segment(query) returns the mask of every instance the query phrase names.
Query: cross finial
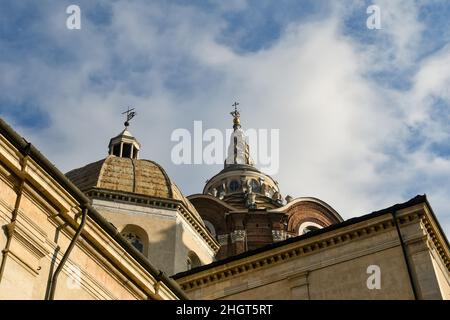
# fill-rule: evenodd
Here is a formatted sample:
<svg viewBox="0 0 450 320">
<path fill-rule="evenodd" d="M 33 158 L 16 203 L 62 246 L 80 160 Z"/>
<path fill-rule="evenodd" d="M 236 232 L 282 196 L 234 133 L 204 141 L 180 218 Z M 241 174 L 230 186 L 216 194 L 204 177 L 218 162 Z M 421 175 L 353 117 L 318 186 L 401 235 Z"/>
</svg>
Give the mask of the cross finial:
<svg viewBox="0 0 450 320">
<path fill-rule="evenodd" d="M 230 113 L 235 117 L 240 115 L 237 109 L 237 106 L 240 104 L 237 102 L 233 102 L 235 103 L 231 105 L 235 107 L 235 110 L 232 112 Z"/>
<path fill-rule="evenodd" d="M 128 107 L 126 111 L 124 112 L 122 112 L 122 114 L 126 114 L 126 121 L 124 123 L 125 127 L 127 127 L 129 126 L 129 122 L 136 114 L 136 113 L 133 108 Z"/>
<path fill-rule="evenodd" d="M 235 129 L 239 127 L 240 127 L 240 114 L 238 110 L 237 111 L 237 106 L 240 104 L 237 102 L 233 102 L 235 103 L 231 105 L 234 106 L 235 110 L 230 113 L 233 117 L 233 128 Z"/>
</svg>

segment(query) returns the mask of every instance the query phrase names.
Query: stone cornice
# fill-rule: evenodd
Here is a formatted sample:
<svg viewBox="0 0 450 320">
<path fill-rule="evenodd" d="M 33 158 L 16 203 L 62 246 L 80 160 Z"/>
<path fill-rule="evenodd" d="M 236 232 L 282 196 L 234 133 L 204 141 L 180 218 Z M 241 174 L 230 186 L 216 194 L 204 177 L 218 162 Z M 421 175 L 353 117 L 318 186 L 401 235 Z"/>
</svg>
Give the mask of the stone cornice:
<svg viewBox="0 0 450 320">
<path fill-rule="evenodd" d="M 197 273 L 181 276 L 176 279 L 183 289 L 188 292 L 195 289 L 210 285 L 216 282 L 227 280 L 245 273 L 282 263 L 288 260 L 316 253 L 325 249 L 372 236 L 375 234 L 391 230 L 395 227 L 392 214 L 386 213 L 378 217 L 375 217 L 369 220 L 365 220 L 334 230 L 309 237 L 302 240 L 264 251 L 253 256 L 245 256 L 242 258 L 222 265 L 218 265 L 208 269 L 202 270 Z M 399 213 L 398 221 L 400 225 L 411 223 L 420 219 L 419 210 Z"/>
<path fill-rule="evenodd" d="M 178 211 L 202 238 L 214 252 L 218 251 L 220 247 L 216 239 L 210 235 L 205 226 L 199 221 L 194 216 L 186 205 L 181 200 L 152 197 L 128 193 L 96 188 L 86 191 L 86 195 L 91 198 L 107 200 L 121 201 L 137 205 L 149 206 L 159 208 Z"/>
<path fill-rule="evenodd" d="M 421 214 L 420 217 L 423 224 L 425 230 L 429 238 L 435 247 L 437 252 L 448 272 L 450 273 L 450 249 L 448 246 L 446 241 L 443 236 L 438 230 L 436 223 L 432 217 L 430 210 L 427 205 L 425 207 L 425 213 Z"/>
</svg>

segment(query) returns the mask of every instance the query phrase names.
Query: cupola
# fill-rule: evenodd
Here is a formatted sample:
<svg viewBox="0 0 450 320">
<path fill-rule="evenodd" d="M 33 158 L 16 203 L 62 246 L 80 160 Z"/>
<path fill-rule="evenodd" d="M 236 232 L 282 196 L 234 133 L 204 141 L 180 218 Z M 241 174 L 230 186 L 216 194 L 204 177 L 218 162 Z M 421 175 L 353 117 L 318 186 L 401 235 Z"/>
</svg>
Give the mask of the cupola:
<svg viewBox="0 0 450 320">
<path fill-rule="evenodd" d="M 140 144 L 134 136 L 128 131 L 129 121 L 137 114 L 133 111 L 134 108 L 130 109 L 125 112 L 127 120 L 124 123 L 125 129 L 118 135 L 112 138 L 109 143 L 109 155 L 113 155 L 118 157 L 134 159 L 138 159 L 139 157 Z"/>
</svg>

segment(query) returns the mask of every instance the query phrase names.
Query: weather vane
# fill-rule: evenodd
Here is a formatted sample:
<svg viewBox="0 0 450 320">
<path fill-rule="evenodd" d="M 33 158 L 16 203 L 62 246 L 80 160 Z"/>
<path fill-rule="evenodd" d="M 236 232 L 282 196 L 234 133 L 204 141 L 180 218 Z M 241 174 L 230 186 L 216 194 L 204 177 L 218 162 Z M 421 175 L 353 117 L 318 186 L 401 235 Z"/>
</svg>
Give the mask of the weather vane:
<svg viewBox="0 0 450 320">
<path fill-rule="evenodd" d="M 132 110 L 135 110 L 135 108 L 132 108 L 128 107 L 127 111 L 123 112 L 122 113 L 122 114 L 126 114 L 126 121 L 124 123 L 125 127 L 127 127 L 129 126 L 129 122 L 136 114 L 136 112 Z"/>
</svg>

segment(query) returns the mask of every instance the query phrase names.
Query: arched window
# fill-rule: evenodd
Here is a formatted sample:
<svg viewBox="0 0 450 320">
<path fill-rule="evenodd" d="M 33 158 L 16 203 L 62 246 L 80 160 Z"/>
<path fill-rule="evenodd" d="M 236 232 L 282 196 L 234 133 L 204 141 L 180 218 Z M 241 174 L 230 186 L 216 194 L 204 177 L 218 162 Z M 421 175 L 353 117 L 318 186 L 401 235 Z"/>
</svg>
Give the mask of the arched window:
<svg viewBox="0 0 450 320">
<path fill-rule="evenodd" d="M 211 234 L 211 235 L 215 237 L 216 235 L 216 233 L 215 228 L 213 224 L 207 220 L 204 220 L 205 225 L 208 230 Z"/>
<path fill-rule="evenodd" d="M 237 180 L 232 180 L 229 185 L 229 188 L 231 192 L 235 192 L 239 191 L 240 186 L 240 182 Z"/>
<path fill-rule="evenodd" d="M 187 259 L 187 270 L 189 270 L 199 266 L 201 266 L 201 262 L 198 256 L 192 251 L 191 250 L 188 254 Z"/>
<path fill-rule="evenodd" d="M 145 251 L 144 250 L 144 245 L 140 237 L 134 233 L 130 232 L 124 232 L 126 233 L 122 233 L 122 236 L 126 238 L 133 246 L 141 252 Z"/>
<path fill-rule="evenodd" d="M 322 226 L 314 222 L 305 222 L 300 225 L 298 232 L 299 235 L 302 235 L 312 231 L 317 230 L 322 228 Z"/>
<path fill-rule="evenodd" d="M 252 187 L 252 192 L 260 193 L 259 192 L 261 191 L 261 187 L 260 183 L 256 180 L 255 179 L 251 179 L 250 183 L 251 189 Z"/>
<path fill-rule="evenodd" d="M 122 229 L 121 234 L 129 243 L 135 247 L 135 248 L 146 256 L 148 256 L 148 238 L 147 234 L 144 229 L 136 225 L 128 224 L 130 225 L 127 225 Z"/>
</svg>

